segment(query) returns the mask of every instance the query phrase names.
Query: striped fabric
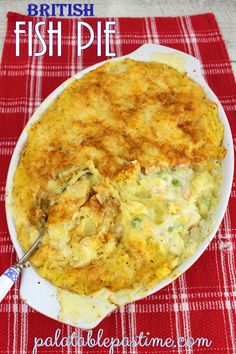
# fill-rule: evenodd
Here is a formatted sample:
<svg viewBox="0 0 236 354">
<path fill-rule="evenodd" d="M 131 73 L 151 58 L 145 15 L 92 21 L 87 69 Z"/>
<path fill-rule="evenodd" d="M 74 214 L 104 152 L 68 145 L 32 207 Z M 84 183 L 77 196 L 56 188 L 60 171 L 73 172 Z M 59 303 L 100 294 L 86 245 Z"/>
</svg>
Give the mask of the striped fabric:
<svg viewBox="0 0 236 354">
<path fill-rule="evenodd" d="M 210 347 L 196 344 L 192 348 L 176 346 L 159 348 L 150 346 L 138 347 L 121 346 L 114 349 L 114 353 L 154 354 L 159 353 L 204 353 L 231 354 L 236 353 L 236 304 L 235 300 L 236 290 L 236 197 L 234 184 L 229 205 L 222 224 L 214 240 L 199 260 L 183 275 L 166 288 L 143 300 L 128 305 L 116 311 L 106 318 L 92 334 L 95 338 L 99 328 L 104 330 L 103 337 L 115 337 L 119 338 L 136 336 L 142 332 L 149 337 L 170 338 L 175 340 L 179 337 L 207 338 L 211 343 Z M 14 147 L 21 132 L 28 119 L 46 96 L 67 78 L 88 66 L 106 58 L 97 58 L 95 44 L 86 50 L 81 58 L 76 55 L 76 27 L 77 19 L 62 19 L 63 31 L 63 56 L 59 58 L 55 57 L 27 57 L 27 36 L 22 38 L 21 57 L 15 57 L 14 27 L 17 20 L 29 21 L 28 17 L 13 13 L 8 13 L 8 27 L 3 54 L 0 75 L 0 257 L 0 267 L 1 273 L 15 261 L 16 257 L 9 235 L 5 218 L 4 203 L 4 195 L 7 170 Z M 216 21 L 212 13 L 188 17 L 168 18 L 112 18 L 99 19 L 103 23 L 107 20 L 115 20 L 117 32 L 112 42 L 112 50 L 119 56 L 132 52 L 142 44 L 148 42 L 163 44 L 191 54 L 202 62 L 202 70 L 209 84 L 221 101 L 229 119 L 234 137 L 236 137 L 236 87 L 228 55 Z M 35 337 L 53 337 L 56 329 L 60 329 L 63 337 L 75 331 L 78 335 L 87 336 L 86 332 L 61 324 L 38 313 L 19 300 L 19 282 L 0 305 L 0 354 L 25 354 L 32 353 Z M 44 346 L 38 349 L 38 353 L 93 353 L 109 353 L 109 348 L 101 347 L 48 347 Z M 95 28 L 97 19 L 93 18 L 85 20 Z M 33 42 L 34 49 L 39 48 L 38 41 Z M 33 18 L 33 22 L 40 20 Z"/>
</svg>

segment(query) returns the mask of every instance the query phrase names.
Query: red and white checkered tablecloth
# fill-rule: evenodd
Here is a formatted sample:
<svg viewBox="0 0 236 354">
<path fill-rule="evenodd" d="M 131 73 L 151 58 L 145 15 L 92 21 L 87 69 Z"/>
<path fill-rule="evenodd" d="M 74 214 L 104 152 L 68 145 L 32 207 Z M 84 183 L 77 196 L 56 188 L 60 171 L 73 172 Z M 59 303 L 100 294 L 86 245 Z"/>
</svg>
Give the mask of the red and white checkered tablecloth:
<svg viewBox="0 0 236 354">
<path fill-rule="evenodd" d="M 196 263 L 184 274 L 170 285 L 153 295 L 117 310 L 104 320 L 93 333 L 94 338 L 101 327 L 104 331 L 103 336 L 121 338 L 126 336 L 131 337 L 143 332 L 150 337 L 171 338 L 175 340 L 179 337 L 208 338 L 210 346 L 176 347 L 121 347 L 115 348 L 114 353 L 154 354 L 159 353 L 194 353 L 231 354 L 236 353 L 236 261 L 236 196 L 234 183 L 229 205 L 222 224 L 214 240 Z M 8 26 L 3 53 L 0 74 L 0 245 L 0 269 L 1 273 L 16 260 L 16 256 L 9 235 L 5 218 L 4 201 L 5 185 L 9 162 L 19 135 L 29 118 L 45 97 L 67 78 L 84 68 L 106 58 L 96 56 L 95 44 L 85 51 L 82 57 L 78 57 L 76 51 L 76 26 L 78 19 L 61 19 L 63 26 L 63 57 L 50 57 L 46 55 L 39 57 L 27 57 L 27 35 L 21 41 L 21 57 L 15 57 L 15 37 L 14 32 L 15 22 L 20 20 L 29 21 L 29 17 L 13 13 L 8 13 Z M 115 20 L 117 32 L 113 42 L 113 50 L 120 56 L 133 51 L 145 42 L 158 43 L 184 51 L 198 58 L 202 63 L 202 70 L 209 84 L 222 103 L 229 120 L 234 137 L 236 137 L 236 85 L 226 48 L 214 16 L 210 14 L 171 18 L 90 18 L 85 20 L 95 29 L 97 20 Z M 77 335 L 86 336 L 85 332 L 50 319 L 34 311 L 19 299 L 19 282 L 0 305 L 0 354 L 25 354 L 32 353 L 35 337 L 44 339 L 55 334 L 55 329 L 61 329 L 61 336 L 67 336 L 75 331 Z M 109 348 L 101 347 L 48 347 L 44 346 L 38 349 L 38 353 L 92 353 L 109 353 Z M 35 22 L 40 18 L 30 18 Z"/>
</svg>

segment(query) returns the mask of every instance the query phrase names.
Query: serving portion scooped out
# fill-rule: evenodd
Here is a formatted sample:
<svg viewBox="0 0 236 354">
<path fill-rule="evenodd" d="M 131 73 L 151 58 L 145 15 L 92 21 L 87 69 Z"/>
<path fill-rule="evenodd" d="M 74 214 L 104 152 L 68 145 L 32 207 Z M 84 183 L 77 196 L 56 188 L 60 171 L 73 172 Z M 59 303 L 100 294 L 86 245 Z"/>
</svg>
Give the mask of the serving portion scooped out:
<svg viewBox="0 0 236 354">
<path fill-rule="evenodd" d="M 221 165 L 226 149 L 222 146 L 223 126 L 218 117 L 217 105 L 209 100 L 201 87 L 187 76 L 164 64 L 126 59 L 118 61 L 110 61 L 71 83 L 57 98 L 28 131 L 29 136 L 15 173 L 12 196 L 13 215 L 19 240 L 25 252 L 38 236 L 44 219 L 47 214 L 47 227 L 42 243 L 31 259 L 31 263 L 40 275 L 59 287 L 81 295 L 91 295 L 104 288 L 110 293 L 110 302 L 116 302 L 114 294 L 125 289 L 131 292 L 139 286 L 149 290 L 174 271 L 178 265 L 194 253 L 201 242 L 211 231 L 214 210 L 218 202 L 222 174 Z"/>
</svg>

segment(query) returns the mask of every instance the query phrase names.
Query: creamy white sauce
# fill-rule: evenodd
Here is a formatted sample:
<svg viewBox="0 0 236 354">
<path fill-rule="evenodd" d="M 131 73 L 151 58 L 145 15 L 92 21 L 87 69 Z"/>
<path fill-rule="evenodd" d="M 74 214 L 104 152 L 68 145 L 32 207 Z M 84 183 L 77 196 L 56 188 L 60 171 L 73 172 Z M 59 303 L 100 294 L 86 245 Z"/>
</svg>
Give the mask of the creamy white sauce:
<svg viewBox="0 0 236 354">
<path fill-rule="evenodd" d="M 91 296 L 84 296 L 72 293 L 64 290 L 58 289 L 57 292 L 57 297 L 59 301 L 60 305 L 60 312 L 59 319 L 66 322 L 70 322 L 71 324 L 78 325 L 78 322 L 83 322 L 89 324 L 93 323 L 100 319 L 104 317 L 110 312 L 116 308 L 116 305 L 112 304 L 108 299 L 110 294 L 109 290 L 103 289 L 96 293 Z"/>
<path fill-rule="evenodd" d="M 138 185 L 133 189 L 132 183 L 126 183 L 125 186 L 121 185 L 120 193 L 123 198 L 121 204 L 121 210 L 125 219 L 125 223 L 129 224 L 132 217 L 138 216 L 143 223 L 143 232 L 147 230 L 152 232 L 152 236 L 159 244 L 161 253 L 166 255 L 171 254 L 176 256 L 172 264 L 173 273 L 176 274 L 175 268 L 183 261 L 183 257 L 187 257 L 193 254 L 201 241 L 209 232 L 210 215 L 211 213 L 210 208 L 208 218 L 202 218 L 198 205 L 198 200 L 206 196 L 213 198 L 219 186 L 217 180 L 213 175 L 217 173 L 217 167 L 213 174 L 205 171 L 195 172 L 186 166 L 182 165 L 177 168 L 173 169 L 168 168 L 163 171 L 159 171 L 159 167 L 154 167 L 149 169 L 146 174 L 140 173 Z M 148 289 L 138 285 L 132 289 L 121 290 L 115 293 L 109 290 L 104 288 L 90 296 L 83 296 L 59 289 L 57 295 L 60 305 L 60 319 L 83 328 L 83 323 L 93 324 L 98 322 L 118 306 L 121 306 L 146 296 Z M 150 190 L 152 191 L 151 196 L 155 198 L 155 194 L 162 196 L 168 204 L 164 211 L 162 222 L 159 224 L 155 222 L 155 205 L 151 205 L 147 207 L 146 199 Z M 138 200 L 136 194 L 137 190 L 142 197 Z M 195 226 L 194 232 L 188 232 Z"/>
<path fill-rule="evenodd" d="M 131 302 L 146 296 L 147 291 L 148 290 L 142 287 L 138 286 L 133 289 L 122 290 L 114 293 L 104 288 L 90 296 L 84 296 L 69 292 L 68 290 L 57 289 L 57 298 L 60 304 L 60 310 L 59 319 L 62 321 L 71 323 L 73 325 L 80 325 L 83 329 L 83 324 L 93 324 L 106 316 L 118 306 L 122 306 L 128 302 Z"/>
<path fill-rule="evenodd" d="M 155 52 L 157 53 L 153 53 L 150 58 L 151 61 L 155 61 L 164 64 L 166 64 L 172 67 L 178 71 L 182 73 L 186 72 L 186 62 L 184 58 L 180 54 L 174 53 L 161 53 Z"/>
</svg>

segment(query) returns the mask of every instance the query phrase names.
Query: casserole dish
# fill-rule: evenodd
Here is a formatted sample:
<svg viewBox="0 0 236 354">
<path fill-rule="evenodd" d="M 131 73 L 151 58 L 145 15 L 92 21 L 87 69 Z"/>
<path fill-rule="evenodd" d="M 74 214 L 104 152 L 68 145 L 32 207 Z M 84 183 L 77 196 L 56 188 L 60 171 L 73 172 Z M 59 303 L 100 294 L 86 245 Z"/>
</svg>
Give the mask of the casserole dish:
<svg viewBox="0 0 236 354">
<path fill-rule="evenodd" d="M 171 66 L 175 66 L 184 67 L 188 77 L 200 85 L 209 99 L 217 104 L 219 117 L 224 127 L 224 138 L 223 145 L 227 148 L 227 153 L 222 163 L 222 168 L 223 180 L 221 187 L 219 202 L 215 214 L 214 222 L 212 230 L 210 234 L 200 245 L 194 255 L 189 258 L 180 265 L 170 276 L 148 291 L 137 291 L 132 298 L 123 299 L 122 304 L 140 299 L 157 291 L 167 285 L 189 268 L 199 257 L 204 251 L 214 236 L 220 224 L 227 206 L 231 188 L 234 168 L 233 163 L 233 146 L 231 133 L 227 118 L 219 101 L 207 84 L 202 76 L 199 61 L 194 57 L 167 47 L 151 44 L 145 44 L 134 52 L 121 58 L 111 59 L 114 61 L 124 58 L 128 58 L 140 61 L 157 61 L 167 63 Z M 78 321 L 70 319 L 70 313 L 67 311 L 67 316 L 63 318 L 60 313 L 61 307 L 57 297 L 57 288 L 41 277 L 32 267 L 28 267 L 23 272 L 20 291 L 21 298 L 30 306 L 45 315 L 54 319 L 60 320 L 65 323 L 74 325 L 80 328 L 87 329 L 93 328 L 109 313 L 116 307 L 114 304 L 107 305 L 103 295 L 97 297 L 94 301 L 95 305 L 99 308 L 99 314 L 98 318 L 88 319 L 82 315 Z M 12 241 L 19 257 L 23 256 L 23 252 L 17 239 L 17 235 L 11 212 L 11 193 L 14 174 L 18 164 L 22 150 L 27 140 L 28 136 L 27 130 L 38 120 L 43 112 L 49 107 L 59 94 L 75 80 L 80 78 L 85 74 L 101 66 L 105 62 L 101 62 L 82 71 L 62 84 L 49 96 L 46 99 L 36 111 L 27 124 L 20 137 L 12 157 L 7 178 L 6 197 L 6 208 L 8 225 Z M 69 295 L 71 304 L 75 300 L 75 304 L 79 305 L 73 295 Z M 40 297 L 37 296 L 40 291 Z M 227 175 L 227 179 L 223 178 Z"/>
</svg>

